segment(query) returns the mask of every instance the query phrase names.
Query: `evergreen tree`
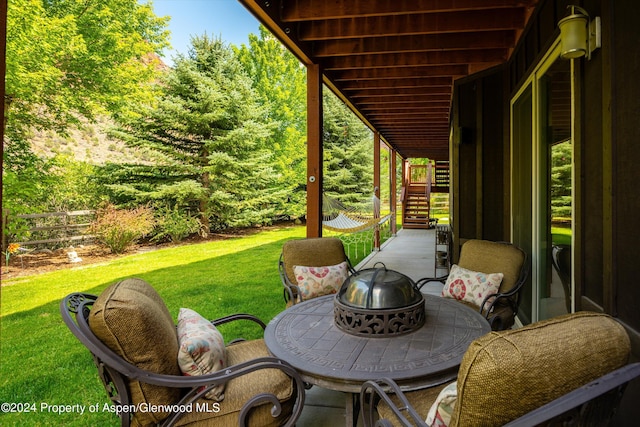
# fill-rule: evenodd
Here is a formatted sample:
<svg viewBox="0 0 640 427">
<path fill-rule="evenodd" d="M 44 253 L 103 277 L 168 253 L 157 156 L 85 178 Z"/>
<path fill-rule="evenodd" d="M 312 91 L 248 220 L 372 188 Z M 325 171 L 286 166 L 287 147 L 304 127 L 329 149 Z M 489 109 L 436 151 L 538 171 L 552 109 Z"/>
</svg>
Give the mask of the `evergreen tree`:
<svg viewBox="0 0 640 427">
<path fill-rule="evenodd" d="M 324 166 L 324 179 L 323 190 L 325 194 L 349 206 L 356 206 L 370 201 L 373 193 L 373 139 L 371 131 L 329 90 L 325 88 L 323 96 L 324 117 L 323 122 Z"/>
<path fill-rule="evenodd" d="M 552 163 L 551 174 L 551 213 L 553 218 L 562 219 L 571 218 L 572 206 L 572 153 L 573 147 L 570 139 L 563 142 L 556 144 L 551 147 L 551 159 Z"/>
<path fill-rule="evenodd" d="M 192 38 L 192 46 L 187 55 L 179 55 L 173 68 L 160 85 L 161 94 L 153 105 L 142 106 L 126 121 L 116 134 L 132 146 L 146 146 L 164 155 L 167 159 L 164 165 L 152 166 L 130 165 L 117 175 L 117 183 L 109 188 L 123 201 L 171 200 L 198 210 L 203 227 L 220 229 L 229 226 L 244 226 L 268 222 L 273 218 L 274 200 L 286 197 L 275 189 L 273 183 L 278 177 L 271 166 L 271 152 L 266 149 L 265 142 L 270 134 L 270 127 L 264 124 L 265 111 L 257 102 L 250 80 L 231 49 L 219 39 L 212 39 L 206 36 Z"/>
</svg>

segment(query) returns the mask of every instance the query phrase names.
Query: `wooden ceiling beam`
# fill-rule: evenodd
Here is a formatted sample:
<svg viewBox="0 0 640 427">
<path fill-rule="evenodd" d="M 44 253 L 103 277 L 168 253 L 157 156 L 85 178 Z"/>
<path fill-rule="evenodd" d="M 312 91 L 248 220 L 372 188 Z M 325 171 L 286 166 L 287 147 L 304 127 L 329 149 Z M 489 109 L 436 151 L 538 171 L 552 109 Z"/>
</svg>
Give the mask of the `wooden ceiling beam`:
<svg viewBox="0 0 640 427">
<path fill-rule="evenodd" d="M 383 124 L 377 129 L 382 133 L 395 136 L 404 135 L 411 135 L 415 134 L 424 135 L 448 135 L 449 131 L 448 129 L 440 131 L 436 130 L 422 129 L 416 129 L 410 128 L 412 129 L 408 131 L 405 129 L 399 129 L 385 126 Z M 408 134 L 407 132 L 412 132 Z"/>
<path fill-rule="evenodd" d="M 299 27 L 297 33 L 300 41 L 311 41 L 352 38 L 394 36 L 416 34 L 432 34 L 452 32 L 471 32 L 501 30 L 518 30 L 524 26 L 525 16 L 525 11 L 518 9 L 508 9 L 502 10 L 495 9 L 489 10 L 418 14 L 412 15 L 388 16 L 358 18 L 338 19 L 305 22 L 304 26 Z"/>
<path fill-rule="evenodd" d="M 346 92 L 370 90 L 389 90 L 389 89 L 401 91 L 407 89 L 412 89 L 412 92 L 430 88 L 437 88 L 438 90 L 447 88 L 451 90 L 453 86 L 453 79 L 449 76 L 441 76 L 437 77 L 422 77 L 397 79 L 397 80 L 384 79 L 379 81 L 371 80 L 363 82 L 357 80 L 345 82 L 341 85 L 341 89 Z"/>
<path fill-rule="evenodd" d="M 406 114 L 411 113 L 439 113 L 448 115 L 450 110 L 448 107 L 432 107 L 416 104 L 408 104 L 400 106 L 393 106 L 382 104 L 383 105 L 368 107 L 363 107 L 359 109 L 368 116 L 370 112 L 375 114 L 386 113 L 402 113 Z M 374 118 L 374 115 L 370 116 Z"/>
<path fill-rule="evenodd" d="M 388 54 L 356 55 L 348 57 L 326 58 L 321 61 L 323 68 L 328 71 L 333 70 L 340 70 L 419 66 L 448 65 L 453 65 L 475 63 L 499 63 L 507 61 L 508 49 L 487 49 L 485 50 L 465 50 L 430 52 L 411 53 L 397 54 L 399 53 Z"/>
<path fill-rule="evenodd" d="M 383 130 L 388 131 L 388 130 L 399 131 L 419 131 L 424 132 L 428 131 L 439 132 L 449 132 L 449 124 L 441 121 L 435 124 L 430 122 L 417 122 L 410 125 L 391 122 L 387 123 L 377 123 L 381 126 L 379 130 Z"/>
<path fill-rule="evenodd" d="M 355 80 L 391 79 L 408 78 L 412 78 L 428 76 L 455 76 L 460 77 L 468 75 L 468 67 L 465 65 L 451 65 L 439 66 L 393 68 L 381 69 L 383 68 L 355 70 L 332 72 L 326 72 L 330 79 L 336 82 Z"/>
<path fill-rule="evenodd" d="M 381 53 L 427 52 L 432 51 L 453 50 L 488 49 L 508 49 L 513 47 L 515 43 L 515 35 L 513 30 L 494 30 L 470 33 L 451 33 L 414 35 L 383 37 L 354 38 L 322 41 L 314 44 L 312 53 L 315 58 L 334 57 Z"/>
<path fill-rule="evenodd" d="M 427 134 L 419 135 L 407 135 L 403 134 L 399 135 L 389 134 L 388 133 L 384 135 L 388 138 L 392 138 L 395 140 L 400 140 L 405 146 L 412 142 L 419 141 L 423 141 L 426 139 L 446 139 L 448 135 L 444 134 L 437 134 L 431 135 Z"/>
<path fill-rule="evenodd" d="M 378 98 L 391 98 L 401 96 L 423 97 L 428 96 L 441 97 L 451 99 L 451 86 L 424 86 L 417 88 L 407 88 L 397 87 L 390 89 L 372 87 L 370 88 L 365 87 L 346 89 L 343 88 L 344 92 L 349 94 L 349 98 L 353 99 L 373 97 Z"/>
<path fill-rule="evenodd" d="M 394 106 L 406 106 L 410 107 L 421 106 L 427 107 L 431 109 L 438 108 L 445 108 L 449 109 L 450 104 L 449 101 L 433 101 L 428 98 L 390 97 L 382 98 L 380 97 L 369 97 L 365 98 L 358 98 L 356 104 L 361 107 L 361 109 L 366 111 L 368 106 L 375 106 L 380 105 L 393 107 Z"/>
<path fill-rule="evenodd" d="M 443 130 L 434 130 L 422 128 L 417 128 L 411 127 L 407 129 L 400 129 L 387 126 L 381 125 L 379 131 L 386 134 L 401 135 L 412 135 L 416 134 L 423 135 L 447 135 L 449 131 L 448 128 Z"/>
<path fill-rule="evenodd" d="M 385 127 L 383 123 L 379 130 L 387 134 L 400 135 L 409 135 L 407 136 L 416 135 L 448 135 L 449 129 L 440 130 L 442 129 L 435 130 L 420 128 L 416 128 L 410 127 L 405 129 L 401 129 L 389 127 Z"/>
<path fill-rule="evenodd" d="M 340 89 L 344 91 L 347 95 L 352 91 L 368 90 L 368 94 L 373 91 L 394 90 L 394 89 L 400 91 L 404 89 L 411 89 L 410 81 L 421 80 L 419 79 L 404 78 L 406 79 L 397 79 L 393 80 L 389 79 L 354 81 L 350 81 L 340 82 Z M 434 93 L 442 93 L 440 87 L 434 87 Z M 418 93 L 424 93 L 424 90 L 428 89 L 427 85 L 422 87 L 423 92 Z M 449 95 L 453 89 L 449 89 L 448 91 Z"/>
<path fill-rule="evenodd" d="M 413 122 L 419 120 L 448 119 L 450 115 L 447 113 L 435 112 L 413 111 L 375 111 L 366 115 L 372 120 L 377 120 L 390 119 L 397 120 L 400 122 Z"/>
<path fill-rule="evenodd" d="M 328 1 L 306 0 L 295 0 L 287 2 L 287 7 L 282 9 L 281 18 L 282 22 L 290 22 L 333 19 L 344 17 L 356 17 L 390 15 L 399 15 L 421 13 L 434 13 L 467 10 L 474 10 L 521 7 L 530 7 L 533 1 L 521 0 L 441 0 L 437 1 L 429 0 L 399 0 L 378 2 L 375 7 L 371 7 L 371 0 L 338 0 Z"/>
</svg>

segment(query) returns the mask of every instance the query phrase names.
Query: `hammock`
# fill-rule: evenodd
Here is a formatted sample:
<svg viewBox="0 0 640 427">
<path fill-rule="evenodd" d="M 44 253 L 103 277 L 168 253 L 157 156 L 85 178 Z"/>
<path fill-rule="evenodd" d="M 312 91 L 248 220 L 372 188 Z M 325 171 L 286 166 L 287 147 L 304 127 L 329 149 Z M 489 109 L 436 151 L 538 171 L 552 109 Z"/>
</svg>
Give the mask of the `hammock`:
<svg viewBox="0 0 640 427">
<path fill-rule="evenodd" d="M 323 228 L 327 230 L 345 233 L 352 233 L 369 229 L 385 222 L 391 215 L 390 213 L 381 218 L 379 212 L 380 208 L 380 200 L 374 195 L 372 199 L 372 213 L 370 214 L 360 212 L 356 209 L 347 207 L 340 202 L 323 194 Z"/>
</svg>

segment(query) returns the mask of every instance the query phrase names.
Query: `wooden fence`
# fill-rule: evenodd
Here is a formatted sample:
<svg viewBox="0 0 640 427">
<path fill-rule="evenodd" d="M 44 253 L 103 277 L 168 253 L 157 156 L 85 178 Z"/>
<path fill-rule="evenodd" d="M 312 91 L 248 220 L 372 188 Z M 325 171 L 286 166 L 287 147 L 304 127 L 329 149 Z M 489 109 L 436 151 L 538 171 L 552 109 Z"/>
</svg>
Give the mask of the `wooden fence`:
<svg viewBox="0 0 640 427">
<path fill-rule="evenodd" d="M 36 214 L 32 214 L 16 215 L 14 218 L 26 221 L 29 239 L 17 242 L 9 242 L 3 241 L 3 249 L 9 243 L 17 243 L 22 246 L 49 245 L 59 245 L 63 243 L 90 240 L 96 237 L 84 233 L 87 228 L 90 224 L 95 214 L 95 210 L 80 210 L 76 211 L 58 212 Z M 3 230 L 7 230 L 6 222 L 12 220 L 12 216 L 5 211 L 3 214 Z"/>
</svg>

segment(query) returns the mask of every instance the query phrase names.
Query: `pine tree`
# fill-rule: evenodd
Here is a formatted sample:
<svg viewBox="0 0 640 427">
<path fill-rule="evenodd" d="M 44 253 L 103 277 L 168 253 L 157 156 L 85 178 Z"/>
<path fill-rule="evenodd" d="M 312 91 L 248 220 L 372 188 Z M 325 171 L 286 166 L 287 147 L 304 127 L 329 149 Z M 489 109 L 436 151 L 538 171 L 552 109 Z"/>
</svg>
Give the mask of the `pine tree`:
<svg viewBox="0 0 640 427">
<path fill-rule="evenodd" d="M 231 49 L 219 39 L 212 39 L 206 36 L 193 37 L 191 48 L 186 56 L 180 55 L 175 61 L 175 66 L 160 84 L 160 95 L 154 104 L 142 106 L 123 125 L 115 134 L 133 146 L 144 146 L 163 154 L 166 159 L 165 165 L 151 167 L 129 165 L 120 175 L 117 184 L 110 186 L 116 196 L 138 202 L 158 200 L 171 200 L 198 210 L 203 227 L 219 229 L 229 226 L 244 226 L 271 221 L 273 214 L 273 201 L 285 196 L 277 192 L 272 183 L 278 178 L 272 167 L 271 152 L 266 149 L 265 142 L 272 130 L 264 122 L 265 111 L 257 102 L 250 80 Z"/>
<path fill-rule="evenodd" d="M 325 194 L 340 201 L 345 205 L 352 206 L 369 202 L 373 193 L 373 138 L 371 132 L 333 93 L 325 89 L 323 96 L 324 113 L 323 126 L 324 161 L 324 177 L 323 190 Z"/>
</svg>

